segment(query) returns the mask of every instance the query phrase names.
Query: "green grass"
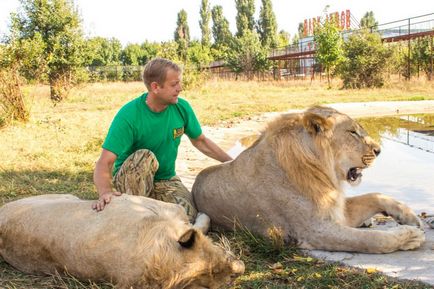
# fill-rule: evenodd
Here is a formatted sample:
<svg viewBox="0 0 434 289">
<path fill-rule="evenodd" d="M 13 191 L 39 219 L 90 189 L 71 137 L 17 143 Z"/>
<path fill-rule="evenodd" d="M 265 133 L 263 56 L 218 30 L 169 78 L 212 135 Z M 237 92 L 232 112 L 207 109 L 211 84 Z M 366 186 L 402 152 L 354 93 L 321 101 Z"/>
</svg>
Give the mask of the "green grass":
<svg viewBox="0 0 434 289">
<path fill-rule="evenodd" d="M 30 122 L 24 124 L 17 123 L 0 130 L 0 205 L 10 201 L 28 196 L 49 193 L 71 193 L 86 199 L 96 198 L 92 177 L 93 168 L 113 116 L 124 103 L 143 93 L 144 87 L 143 83 L 107 83 L 86 85 L 73 89 L 66 100 L 54 106 L 49 99 L 49 90 L 47 86 L 25 86 L 26 101 L 31 104 Z M 434 99 L 434 82 L 396 82 L 382 89 L 341 90 L 337 82 L 332 89 L 327 89 L 325 83 L 313 82 L 244 82 L 210 81 L 199 88 L 182 93 L 191 103 L 203 125 L 217 125 L 221 122 L 272 111 L 284 111 L 291 108 L 301 108 L 316 104 L 337 102 L 407 100 Z M 246 264 L 247 272 L 234 283 L 233 288 L 429 288 L 429 286 L 416 282 L 398 281 L 377 273 L 368 273 L 336 264 L 328 264 L 320 260 L 304 257 L 302 253 L 291 245 L 283 246 L 276 242 L 254 236 L 243 230 L 233 233 L 225 233 L 235 251 Z M 33 276 L 20 273 L 0 259 L 0 288 L 111 288 L 111 284 L 96 284 L 77 280 L 70 276 Z"/>
</svg>

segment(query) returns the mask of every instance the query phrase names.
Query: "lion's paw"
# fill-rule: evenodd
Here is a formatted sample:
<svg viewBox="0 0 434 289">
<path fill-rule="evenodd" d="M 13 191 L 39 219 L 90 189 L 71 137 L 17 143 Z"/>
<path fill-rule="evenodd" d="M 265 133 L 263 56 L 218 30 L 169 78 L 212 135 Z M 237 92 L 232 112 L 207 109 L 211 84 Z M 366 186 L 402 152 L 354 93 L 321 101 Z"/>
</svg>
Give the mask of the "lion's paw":
<svg viewBox="0 0 434 289">
<path fill-rule="evenodd" d="M 411 226 L 406 225 L 402 225 L 393 230 L 394 234 L 396 234 L 398 245 L 399 250 L 412 250 L 418 248 L 423 244 L 425 240 L 425 236 L 424 231 L 418 228 Z"/>
<path fill-rule="evenodd" d="M 405 206 L 398 214 L 392 214 L 392 217 L 400 224 L 405 225 L 416 226 L 420 228 L 424 228 L 424 225 L 420 218 L 409 208 Z"/>
</svg>

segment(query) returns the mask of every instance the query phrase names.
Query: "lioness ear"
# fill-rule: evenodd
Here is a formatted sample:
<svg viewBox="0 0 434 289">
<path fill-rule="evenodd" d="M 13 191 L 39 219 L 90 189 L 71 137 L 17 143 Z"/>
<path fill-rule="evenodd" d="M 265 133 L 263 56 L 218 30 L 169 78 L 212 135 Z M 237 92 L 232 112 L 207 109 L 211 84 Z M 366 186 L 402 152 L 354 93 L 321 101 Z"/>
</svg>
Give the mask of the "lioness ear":
<svg viewBox="0 0 434 289">
<path fill-rule="evenodd" d="M 317 135 L 323 133 L 325 133 L 329 131 L 333 128 L 333 122 L 331 119 L 327 119 L 317 114 L 312 113 L 310 112 L 306 112 L 303 117 L 303 124 L 306 130 L 311 134 Z"/>
<path fill-rule="evenodd" d="M 178 241 L 181 246 L 185 248 L 191 248 L 194 244 L 197 232 L 193 229 L 189 229 L 180 237 Z"/>
</svg>

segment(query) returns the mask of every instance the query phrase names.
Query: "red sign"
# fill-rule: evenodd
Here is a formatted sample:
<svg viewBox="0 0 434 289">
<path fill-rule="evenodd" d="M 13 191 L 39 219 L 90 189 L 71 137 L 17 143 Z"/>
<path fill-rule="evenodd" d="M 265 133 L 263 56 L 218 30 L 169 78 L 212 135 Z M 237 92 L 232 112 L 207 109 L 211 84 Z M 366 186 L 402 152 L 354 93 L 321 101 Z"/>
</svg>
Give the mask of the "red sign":
<svg viewBox="0 0 434 289">
<path fill-rule="evenodd" d="M 347 11 L 342 11 L 341 13 L 337 12 L 334 12 L 326 15 L 326 22 L 330 21 L 335 23 L 338 28 L 342 30 L 349 30 L 351 25 L 351 15 L 350 10 L 345 10 Z M 303 23 L 303 37 L 312 36 L 314 33 L 315 28 L 319 25 L 321 25 L 321 17 L 319 16 L 315 18 L 305 19 Z"/>
</svg>

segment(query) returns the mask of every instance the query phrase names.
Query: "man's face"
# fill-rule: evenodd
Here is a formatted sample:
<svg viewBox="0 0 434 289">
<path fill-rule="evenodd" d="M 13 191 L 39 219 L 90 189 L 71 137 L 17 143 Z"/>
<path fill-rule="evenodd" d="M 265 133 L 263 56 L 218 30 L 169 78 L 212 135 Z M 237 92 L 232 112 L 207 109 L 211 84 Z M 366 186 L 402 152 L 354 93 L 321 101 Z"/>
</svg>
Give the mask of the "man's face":
<svg viewBox="0 0 434 289">
<path fill-rule="evenodd" d="M 166 79 L 163 85 L 158 85 L 156 92 L 157 99 L 159 100 L 161 104 L 169 105 L 170 104 L 176 104 L 178 101 L 178 96 L 182 89 L 181 83 L 182 77 L 181 73 L 171 69 L 169 69 L 166 75 Z"/>
</svg>

